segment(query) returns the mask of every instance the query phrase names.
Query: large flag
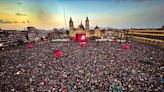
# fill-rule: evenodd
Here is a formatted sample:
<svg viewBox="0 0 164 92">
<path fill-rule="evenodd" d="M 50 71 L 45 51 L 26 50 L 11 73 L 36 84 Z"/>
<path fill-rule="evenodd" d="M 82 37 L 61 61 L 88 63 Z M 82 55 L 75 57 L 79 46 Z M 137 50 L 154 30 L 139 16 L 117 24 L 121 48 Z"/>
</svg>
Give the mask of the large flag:
<svg viewBox="0 0 164 92">
<path fill-rule="evenodd" d="M 62 52 L 58 51 L 57 51 L 53 54 L 57 57 L 61 57 L 62 56 Z"/>
</svg>

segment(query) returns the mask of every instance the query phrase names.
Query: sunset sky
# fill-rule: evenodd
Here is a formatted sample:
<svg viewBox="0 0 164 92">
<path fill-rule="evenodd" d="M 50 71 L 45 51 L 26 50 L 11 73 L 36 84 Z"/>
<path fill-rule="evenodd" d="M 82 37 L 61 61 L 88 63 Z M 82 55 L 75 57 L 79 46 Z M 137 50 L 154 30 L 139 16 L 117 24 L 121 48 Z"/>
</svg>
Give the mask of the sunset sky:
<svg viewBox="0 0 164 92">
<path fill-rule="evenodd" d="M 164 23 L 164 0 L 0 0 L 0 28 L 3 29 L 16 29 L 21 30 L 27 27 L 28 26 L 34 26 L 41 29 L 47 29 L 60 28 L 65 27 L 64 16 L 64 11 L 65 9 L 66 22 L 66 26 L 68 29 L 68 21 L 71 16 L 74 22 L 74 26 L 77 27 L 80 23 L 82 21 L 84 25 L 84 23 L 87 16 L 89 17 L 91 27 L 96 27 L 94 26 L 99 25 L 101 27 L 125 28 L 129 28 L 133 27 L 144 28 L 161 27 Z"/>
</svg>

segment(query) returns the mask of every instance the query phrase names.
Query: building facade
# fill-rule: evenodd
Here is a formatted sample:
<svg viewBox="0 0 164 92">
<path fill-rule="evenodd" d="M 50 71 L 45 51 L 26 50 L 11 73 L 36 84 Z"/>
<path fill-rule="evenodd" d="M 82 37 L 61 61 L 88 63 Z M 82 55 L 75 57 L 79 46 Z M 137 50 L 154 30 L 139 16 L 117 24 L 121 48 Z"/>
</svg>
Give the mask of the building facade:
<svg viewBox="0 0 164 92">
<path fill-rule="evenodd" d="M 99 27 L 97 26 L 95 27 L 94 32 L 91 32 L 89 24 L 89 19 L 87 16 L 85 22 L 85 28 L 82 23 L 81 21 L 81 24 L 77 27 L 79 28 L 74 28 L 74 26 L 72 18 L 70 18 L 69 25 L 70 31 L 69 29 L 69 34 L 71 38 L 77 38 L 75 37 L 79 34 L 85 34 L 87 40 L 88 39 L 89 39 L 93 36 L 97 38 L 100 38 L 101 36 L 101 31 Z"/>
<path fill-rule="evenodd" d="M 160 46 L 160 47 L 164 48 L 164 29 L 160 28 L 161 29 L 129 29 L 127 33 L 127 35 L 129 39 L 130 40 L 131 40 L 144 43 L 154 45 Z"/>
<path fill-rule="evenodd" d="M 120 29 L 107 29 L 104 34 L 104 38 L 113 39 L 121 39 L 121 40 L 125 39 L 125 36 L 126 30 Z"/>
</svg>

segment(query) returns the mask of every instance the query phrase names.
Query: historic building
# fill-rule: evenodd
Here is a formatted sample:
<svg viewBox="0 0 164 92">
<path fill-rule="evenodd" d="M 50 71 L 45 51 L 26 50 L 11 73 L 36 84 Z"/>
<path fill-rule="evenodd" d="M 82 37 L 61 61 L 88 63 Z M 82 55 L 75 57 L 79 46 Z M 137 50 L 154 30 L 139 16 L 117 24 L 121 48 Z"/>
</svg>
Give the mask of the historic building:
<svg viewBox="0 0 164 92">
<path fill-rule="evenodd" d="M 160 46 L 160 47 L 164 48 L 164 29 L 163 28 L 153 29 L 138 29 L 132 28 L 134 29 L 129 29 L 127 32 L 127 36 L 129 40 L 131 40 L 135 41 L 149 44 L 154 45 Z"/>
<path fill-rule="evenodd" d="M 28 35 L 27 35 L 28 37 L 28 41 L 37 41 L 43 39 L 45 39 L 47 36 L 47 32 L 43 31 L 45 30 L 40 30 L 35 27 L 27 27 L 27 31 Z"/>
<path fill-rule="evenodd" d="M 84 34 L 86 37 L 86 39 L 90 39 L 92 35 L 93 36 L 97 38 L 100 38 L 101 36 L 101 31 L 99 27 L 97 26 L 95 27 L 94 32 L 91 32 L 90 28 L 89 30 L 89 19 L 87 16 L 85 22 L 85 28 L 82 23 L 81 21 L 81 24 L 77 27 L 79 28 L 74 28 L 74 26 L 72 18 L 70 18 L 69 25 L 70 30 L 69 33 L 70 37 L 75 38 L 76 38 L 78 34 Z"/>
<path fill-rule="evenodd" d="M 113 39 L 123 39 L 121 40 L 125 39 L 125 35 L 126 31 L 125 29 L 106 29 L 105 33 L 104 34 L 104 38 Z"/>
</svg>

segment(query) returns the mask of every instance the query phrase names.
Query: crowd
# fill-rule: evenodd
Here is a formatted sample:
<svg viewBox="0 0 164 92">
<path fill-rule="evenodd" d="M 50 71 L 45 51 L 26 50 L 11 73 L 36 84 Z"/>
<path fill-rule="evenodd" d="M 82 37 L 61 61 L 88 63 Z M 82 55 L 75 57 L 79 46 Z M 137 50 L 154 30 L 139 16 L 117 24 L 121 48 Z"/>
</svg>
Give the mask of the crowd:
<svg viewBox="0 0 164 92">
<path fill-rule="evenodd" d="M 86 47 L 81 47 L 79 42 L 74 42 L 70 41 L 68 42 L 46 42 L 34 43 L 32 48 L 27 48 L 27 45 L 23 45 L 12 48 L 8 48 L 7 50 L 0 51 L 0 92 L 135 92 L 156 91 L 160 92 L 164 91 L 164 57 L 164 50 L 158 47 L 151 46 L 143 44 L 132 42 L 121 43 L 113 42 L 99 42 L 91 41 L 86 43 Z M 63 53 L 61 57 L 54 56 L 54 51 L 59 50 Z M 123 49 L 122 46 L 129 45 L 129 49 Z"/>
</svg>

